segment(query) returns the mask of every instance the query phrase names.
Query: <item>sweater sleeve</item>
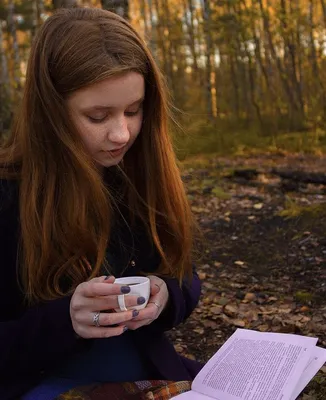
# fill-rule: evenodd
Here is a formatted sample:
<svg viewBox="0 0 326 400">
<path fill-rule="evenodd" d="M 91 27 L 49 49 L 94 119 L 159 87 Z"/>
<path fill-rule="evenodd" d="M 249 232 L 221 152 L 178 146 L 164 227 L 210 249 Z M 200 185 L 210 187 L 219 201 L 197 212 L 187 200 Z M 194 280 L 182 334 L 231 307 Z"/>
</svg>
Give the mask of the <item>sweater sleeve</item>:
<svg viewBox="0 0 326 400">
<path fill-rule="evenodd" d="M 3 387 L 11 381 L 18 382 L 27 378 L 33 379 L 47 370 L 62 358 L 70 353 L 79 342 L 75 336 L 70 317 L 70 296 L 29 307 L 25 304 L 23 295 L 18 281 L 17 266 L 17 258 L 19 235 L 18 200 L 12 201 L 8 194 L 0 191 L 0 378 L 0 394 Z"/>
<path fill-rule="evenodd" d="M 67 297 L 62 299 L 49 302 L 49 303 L 33 307 L 24 312 L 19 318 L 0 322 L 0 373 L 1 377 L 12 377 L 22 375 L 28 375 L 35 376 L 42 373 L 58 361 L 73 349 L 76 344 L 77 340 L 73 330 L 70 318 L 69 309 L 70 298 Z"/>
<path fill-rule="evenodd" d="M 197 305 L 198 303 L 201 292 L 201 284 L 197 273 L 193 265 L 193 276 L 191 281 L 185 280 L 180 287 L 178 280 L 174 278 L 163 278 L 167 286 L 169 294 L 169 302 L 167 308 L 162 313 L 157 320 L 154 321 L 147 327 L 154 331 L 168 331 L 182 323 L 188 318 Z"/>
</svg>

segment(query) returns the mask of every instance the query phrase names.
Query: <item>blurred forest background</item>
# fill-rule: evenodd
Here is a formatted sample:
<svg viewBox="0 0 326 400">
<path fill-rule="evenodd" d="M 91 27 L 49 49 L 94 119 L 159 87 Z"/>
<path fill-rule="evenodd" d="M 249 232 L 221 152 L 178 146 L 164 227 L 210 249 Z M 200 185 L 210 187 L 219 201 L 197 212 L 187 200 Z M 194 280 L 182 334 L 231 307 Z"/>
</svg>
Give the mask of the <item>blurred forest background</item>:
<svg viewBox="0 0 326 400">
<path fill-rule="evenodd" d="M 177 140 L 176 147 L 180 157 L 200 152 L 238 153 L 248 148 L 281 149 L 321 153 L 326 142 L 326 0 L 0 0 L 0 131 L 3 135 L 9 128 L 13 111 L 20 100 L 30 46 L 37 29 L 54 10 L 60 7 L 89 6 L 110 9 L 128 18 L 147 41 L 166 78 L 174 100 L 176 117 L 182 127 L 181 138 Z"/>
</svg>

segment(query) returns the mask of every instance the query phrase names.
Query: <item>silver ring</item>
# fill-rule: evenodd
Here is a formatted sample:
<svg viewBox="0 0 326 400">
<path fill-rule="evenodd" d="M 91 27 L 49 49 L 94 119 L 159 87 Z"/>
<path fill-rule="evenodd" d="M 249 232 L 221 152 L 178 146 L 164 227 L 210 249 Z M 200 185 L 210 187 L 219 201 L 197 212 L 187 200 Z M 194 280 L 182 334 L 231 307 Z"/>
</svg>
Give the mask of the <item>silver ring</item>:
<svg viewBox="0 0 326 400">
<path fill-rule="evenodd" d="M 93 316 L 93 323 L 96 327 L 100 327 L 101 326 L 99 320 L 100 315 L 100 311 L 96 312 L 95 312 Z"/>
<path fill-rule="evenodd" d="M 154 304 L 158 309 L 159 311 L 161 306 L 157 303 L 154 301 L 150 301 L 152 302 L 148 302 Z"/>
<path fill-rule="evenodd" d="M 127 307 L 126 309 L 125 300 L 125 295 L 118 295 L 118 301 L 119 307 L 121 311 L 128 311 Z"/>
</svg>

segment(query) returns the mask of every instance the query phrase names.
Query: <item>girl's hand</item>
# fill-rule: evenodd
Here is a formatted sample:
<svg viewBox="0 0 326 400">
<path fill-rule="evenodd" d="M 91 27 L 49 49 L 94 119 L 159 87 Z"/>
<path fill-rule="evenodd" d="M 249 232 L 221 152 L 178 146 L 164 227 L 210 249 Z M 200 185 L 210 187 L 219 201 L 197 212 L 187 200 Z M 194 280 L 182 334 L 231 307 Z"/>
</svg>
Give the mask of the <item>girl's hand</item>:
<svg viewBox="0 0 326 400">
<path fill-rule="evenodd" d="M 102 276 L 80 284 L 77 287 L 72 297 L 70 305 L 70 314 L 73 328 L 78 335 L 83 338 L 104 338 L 121 335 L 126 329 L 126 322 L 130 321 L 140 313 L 136 310 L 132 310 L 118 313 L 112 312 L 100 312 L 98 319 L 99 326 L 96 325 L 96 317 L 94 322 L 94 316 L 100 311 L 114 310 L 119 308 L 118 299 L 118 295 L 122 294 L 126 294 L 130 292 L 130 287 L 118 284 L 114 284 L 115 277 L 109 277 L 107 280 L 106 277 Z M 126 307 L 131 308 L 140 304 L 144 299 L 133 295 L 125 296 Z"/>
<path fill-rule="evenodd" d="M 122 324 L 131 330 L 135 330 L 145 325 L 148 325 L 158 318 L 161 313 L 165 309 L 169 299 L 169 295 L 166 283 L 162 279 L 155 276 L 147 276 L 150 280 L 150 296 L 149 301 L 145 309 L 139 310 L 139 315 L 132 320 Z M 124 297 L 127 299 L 129 296 Z"/>
</svg>

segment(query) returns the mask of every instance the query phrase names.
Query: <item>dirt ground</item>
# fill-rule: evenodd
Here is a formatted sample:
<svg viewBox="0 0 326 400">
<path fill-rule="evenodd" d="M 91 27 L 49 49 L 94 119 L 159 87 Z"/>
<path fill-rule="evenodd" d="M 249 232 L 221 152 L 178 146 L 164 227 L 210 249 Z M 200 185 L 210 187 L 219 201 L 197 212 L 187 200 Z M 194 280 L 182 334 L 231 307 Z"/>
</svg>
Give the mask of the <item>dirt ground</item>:
<svg viewBox="0 0 326 400">
<path fill-rule="evenodd" d="M 326 198 L 326 186 L 281 180 L 271 169 L 326 173 L 326 157 L 274 155 L 257 155 L 249 157 L 197 159 L 186 165 L 183 176 L 191 203 L 203 234 L 201 258 L 197 263 L 199 274 L 203 284 L 202 296 L 198 307 L 186 323 L 170 333 L 177 350 L 184 355 L 206 362 L 238 327 L 266 331 L 293 333 L 318 337 L 318 344 L 326 349 L 326 229 L 326 208 L 322 208 Z M 326 367 L 325 366 L 308 386 L 300 399 L 311 400 L 326 399 Z M 303 213 L 299 211 L 305 207 L 309 210 Z"/>
</svg>

